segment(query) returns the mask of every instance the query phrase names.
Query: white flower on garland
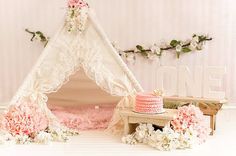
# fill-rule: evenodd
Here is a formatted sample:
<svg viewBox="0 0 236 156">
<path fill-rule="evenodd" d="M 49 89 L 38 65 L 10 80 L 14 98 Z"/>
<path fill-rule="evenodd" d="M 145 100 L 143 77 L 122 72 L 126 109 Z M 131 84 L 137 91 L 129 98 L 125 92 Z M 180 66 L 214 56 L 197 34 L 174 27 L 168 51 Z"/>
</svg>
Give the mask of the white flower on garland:
<svg viewBox="0 0 236 156">
<path fill-rule="evenodd" d="M 204 49 L 204 44 L 206 43 L 202 42 L 197 45 L 197 50 L 201 50 Z"/>
<path fill-rule="evenodd" d="M 191 41 L 190 44 L 190 49 L 194 51 L 194 49 L 195 51 L 197 47 L 199 42 L 199 37 L 198 36 L 194 36 Z"/>
<path fill-rule="evenodd" d="M 41 35 L 39 33 L 35 33 L 35 35 L 34 39 L 37 41 L 41 41 Z"/>
<path fill-rule="evenodd" d="M 190 46 L 191 51 L 192 50 L 196 50 L 196 48 L 198 45 L 198 43 L 196 42 L 191 41 Z"/>
<path fill-rule="evenodd" d="M 155 44 L 150 48 L 150 49 L 153 55 L 154 54 L 155 54 L 159 56 L 161 55 L 161 48 L 157 46 L 159 45 Z"/>
<path fill-rule="evenodd" d="M 192 40 L 194 42 L 198 43 L 199 41 L 199 36 L 195 35 L 194 36 Z"/>
<path fill-rule="evenodd" d="M 175 51 L 180 53 L 182 50 L 182 46 L 179 44 L 177 45 L 175 50 L 177 50 Z"/>
<path fill-rule="evenodd" d="M 131 63 L 134 63 L 136 58 L 135 59 L 135 54 L 128 54 L 130 55 L 125 54 L 125 60 L 126 58 L 127 62 Z"/>
</svg>

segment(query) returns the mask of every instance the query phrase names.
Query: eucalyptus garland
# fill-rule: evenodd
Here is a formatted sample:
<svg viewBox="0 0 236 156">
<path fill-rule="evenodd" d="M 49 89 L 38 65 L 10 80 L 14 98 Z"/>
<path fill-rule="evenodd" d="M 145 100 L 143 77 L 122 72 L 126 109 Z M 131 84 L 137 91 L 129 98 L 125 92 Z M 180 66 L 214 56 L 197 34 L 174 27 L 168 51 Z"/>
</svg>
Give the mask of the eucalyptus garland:
<svg viewBox="0 0 236 156">
<path fill-rule="evenodd" d="M 135 55 L 137 54 L 141 54 L 143 56 L 147 58 L 160 57 L 162 56 L 163 52 L 167 51 L 175 53 L 177 58 L 180 58 L 181 53 L 182 54 L 189 53 L 194 51 L 198 51 L 202 50 L 204 45 L 205 45 L 205 42 L 213 40 L 211 39 L 213 38 L 206 36 L 208 35 L 198 35 L 194 34 L 193 36 L 192 34 L 192 39 L 184 41 L 174 39 L 172 40 L 167 44 L 161 45 L 163 46 L 156 44 L 153 45 L 149 48 L 144 48 L 144 46 L 140 45 L 138 45 L 133 49 L 123 51 L 118 48 L 114 45 L 115 47 L 119 52 L 120 56 L 123 56 L 127 58 L 131 55 L 131 59 L 135 59 Z"/>
<path fill-rule="evenodd" d="M 32 35 L 31 39 L 29 40 L 33 42 L 34 41 L 39 41 L 43 43 L 45 48 L 46 46 L 49 41 L 49 37 L 48 37 L 43 33 L 40 31 L 30 31 L 29 29 L 25 29 L 26 32 Z"/>
<path fill-rule="evenodd" d="M 126 58 L 128 60 L 134 60 L 136 59 L 136 55 L 139 54 L 144 57 L 150 59 L 157 57 L 161 57 L 164 51 L 165 52 L 171 52 L 175 53 L 177 58 L 180 58 L 180 55 L 191 52 L 198 51 L 202 50 L 204 46 L 207 41 L 210 41 L 214 38 L 209 37 L 206 35 L 198 35 L 194 34 L 191 39 L 184 41 L 174 39 L 172 40 L 167 44 L 162 45 L 154 44 L 149 48 L 143 48 L 145 47 L 141 45 L 137 45 L 134 49 L 124 50 L 122 50 L 119 48 L 113 43 L 114 48 L 118 51 L 119 55 Z M 31 34 L 32 34 L 31 42 L 37 40 L 43 43 L 44 43 L 44 47 L 46 46 L 49 40 L 49 38 L 40 31 L 33 32 L 28 29 L 25 29 L 25 31 Z"/>
</svg>

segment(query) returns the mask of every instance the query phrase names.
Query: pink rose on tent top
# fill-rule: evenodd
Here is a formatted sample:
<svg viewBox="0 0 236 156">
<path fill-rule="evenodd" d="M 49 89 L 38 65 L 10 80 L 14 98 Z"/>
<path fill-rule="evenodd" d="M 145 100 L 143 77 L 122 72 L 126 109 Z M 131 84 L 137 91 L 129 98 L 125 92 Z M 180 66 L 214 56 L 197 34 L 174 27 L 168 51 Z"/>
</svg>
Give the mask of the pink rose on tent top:
<svg viewBox="0 0 236 156">
<path fill-rule="evenodd" d="M 36 104 L 28 102 L 25 102 L 18 105 L 17 104 L 10 107 L 8 111 L 4 116 L 6 121 L 6 130 L 14 136 L 20 134 L 29 135 L 33 133 L 37 133 L 41 131 L 46 129 L 48 126 L 48 120 L 45 114 Z"/>
<path fill-rule="evenodd" d="M 170 122 L 176 132 L 184 133 L 189 129 L 190 129 L 195 132 L 196 132 L 198 139 L 199 137 L 200 143 L 201 143 L 205 141 L 209 133 L 210 132 L 208 127 L 206 126 L 205 119 L 203 114 L 199 108 L 193 105 L 188 106 L 181 107 L 178 109 L 178 113 L 174 120 Z"/>
<path fill-rule="evenodd" d="M 73 8 L 77 8 L 77 7 L 81 8 L 87 6 L 87 3 L 82 0 L 69 0 L 68 3 L 68 7 Z"/>
</svg>

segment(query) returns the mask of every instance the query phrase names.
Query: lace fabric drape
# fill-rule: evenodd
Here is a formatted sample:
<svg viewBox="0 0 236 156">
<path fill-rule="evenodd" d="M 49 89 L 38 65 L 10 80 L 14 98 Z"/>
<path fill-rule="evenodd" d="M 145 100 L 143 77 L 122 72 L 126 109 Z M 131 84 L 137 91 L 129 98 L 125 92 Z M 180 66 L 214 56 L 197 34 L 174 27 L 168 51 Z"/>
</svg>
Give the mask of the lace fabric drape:
<svg viewBox="0 0 236 156">
<path fill-rule="evenodd" d="M 52 124 L 59 124 L 55 117 L 47 107 L 47 94 L 54 92 L 61 88 L 62 85 L 69 81 L 69 77 L 81 68 L 83 68 L 87 76 L 95 82 L 100 88 L 114 96 L 121 96 L 127 99 L 127 97 L 131 96 L 137 91 L 141 91 L 142 89 L 121 59 L 111 46 L 101 29 L 96 23 L 92 14 L 90 12 L 86 30 L 82 33 L 68 33 L 67 29 L 64 24 L 62 27 L 53 39 L 52 39 L 43 52 L 38 61 L 10 103 L 13 104 L 25 97 L 37 102 L 43 110 L 45 110 Z M 114 125 L 119 122 L 119 114 L 116 112 L 111 123 Z M 128 101 L 123 100 L 119 103 L 119 107 L 125 107 Z"/>
</svg>

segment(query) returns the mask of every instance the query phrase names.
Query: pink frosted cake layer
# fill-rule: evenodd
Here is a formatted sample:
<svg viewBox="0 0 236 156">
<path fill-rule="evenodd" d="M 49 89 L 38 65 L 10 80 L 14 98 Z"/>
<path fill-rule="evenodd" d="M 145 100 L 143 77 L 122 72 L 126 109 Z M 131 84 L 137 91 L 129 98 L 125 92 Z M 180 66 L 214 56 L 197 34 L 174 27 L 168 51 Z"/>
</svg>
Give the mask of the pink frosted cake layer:
<svg viewBox="0 0 236 156">
<path fill-rule="evenodd" d="M 138 93 L 136 96 L 136 102 L 134 110 L 137 112 L 144 113 L 159 113 L 163 112 L 163 100 L 162 96 L 157 96 L 151 93 Z"/>
<path fill-rule="evenodd" d="M 152 93 L 138 93 L 136 96 L 136 100 L 140 101 L 141 103 L 141 101 L 144 102 L 162 102 L 163 100 L 164 99 L 160 96 L 153 95 Z"/>
</svg>

